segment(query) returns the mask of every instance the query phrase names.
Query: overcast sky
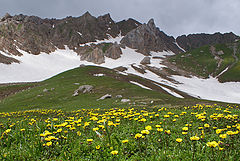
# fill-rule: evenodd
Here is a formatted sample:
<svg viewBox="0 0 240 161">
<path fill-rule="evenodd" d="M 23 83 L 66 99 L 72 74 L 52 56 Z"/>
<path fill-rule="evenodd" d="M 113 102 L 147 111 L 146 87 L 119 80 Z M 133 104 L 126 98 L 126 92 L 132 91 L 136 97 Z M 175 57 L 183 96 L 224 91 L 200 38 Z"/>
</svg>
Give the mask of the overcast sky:
<svg viewBox="0 0 240 161">
<path fill-rule="evenodd" d="M 240 35 L 240 0 L 0 0 L 0 17 L 4 16 L 7 12 L 13 15 L 18 14 L 35 15 L 44 18 L 62 18 L 68 16 L 79 16 L 88 11 L 94 16 L 104 15 L 102 14 L 110 13 L 113 20 L 118 21 L 130 18 L 134 18 L 142 23 L 147 22 L 150 18 L 154 18 L 156 25 L 163 31 L 169 35 L 175 36 L 175 37 L 183 34 L 198 33 L 231 32 Z"/>
</svg>

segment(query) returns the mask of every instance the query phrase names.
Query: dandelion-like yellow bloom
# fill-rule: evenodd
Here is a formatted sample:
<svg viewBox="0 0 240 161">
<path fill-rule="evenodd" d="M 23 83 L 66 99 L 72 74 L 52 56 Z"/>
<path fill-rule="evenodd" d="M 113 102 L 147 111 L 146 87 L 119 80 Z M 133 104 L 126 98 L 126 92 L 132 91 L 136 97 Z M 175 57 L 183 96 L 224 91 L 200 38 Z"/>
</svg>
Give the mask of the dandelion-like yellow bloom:
<svg viewBox="0 0 240 161">
<path fill-rule="evenodd" d="M 99 130 L 99 128 L 93 128 L 93 131 L 95 131 Z"/>
<path fill-rule="evenodd" d="M 163 128 L 157 128 L 158 133 L 159 132 L 163 132 Z"/>
<path fill-rule="evenodd" d="M 77 135 L 80 136 L 81 136 L 81 132 L 79 131 L 77 131 Z"/>
<path fill-rule="evenodd" d="M 116 151 L 111 151 L 112 156 L 113 155 L 117 155 L 118 153 L 118 151 L 114 150 Z"/>
<path fill-rule="evenodd" d="M 169 130 L 165 130 L 165 134 L 166 134 L 170 135 L 171 133 L 171 131 Z"/>
<path fill-rule="evenodd" d="M 188 127 L 183 127 L 182 130 L 184 131 L 188 131 Z"/>
<path fill-rule="evenodd" d="M 142 130 L 141 133 L 145 135 L 148 135 L 150 133 L 149 130 Z"/>
<path fill-rule="evenodd" d="M 208 124 L 204 124 L 204 127 L 209 128 L 211 126 Z"/>
<path fill-rule="evenodd" d="M 189 138 L 191 139 L 189 140 L 194 141 L 198 141 L 200 138 L 197 136 L 193 136 Z"/>
<path fill-rule="evenodd" d="M 135 139 L 138 139 L 142 137 L 142 134 L 138 133 L 135 135 Z"/>
<path fill-rule="evenodd" d="M 52 144 L 51 140 L 50 142 L 48 142 L 44 145 L 48 146 L 51 146 Z"/>
<path fill-rule="evenodd" d="M 19 130 L 22 131 L 22 132 L 26 130 L 24 128 Z"/>
<path fill-rule="evenodd" d="M 219 137 L 223 139 L 227 138 L 227 134 L 220 134 L 220 136 Z"/>
<path fill-rule="evenodd" d="M 207 146 L 212 147 L 210 148 L 214 148 L 219 145 L 218 144 L 216 141 L 211 141 L 213 142 L 207 142 Z"/>
<path fill-rule="evenodd" d="M 92 139 L 87 139 L 87 142 L 92 142 L 94 140 Z"/>
<path fill-rule="evenodd" d="M 145 129 L 148 130 L 152 130 L 152 127 L 150 126 L 146 126 Z"/>
<path fill-rule="evenodd" d="M 177 138 L 176 140 L 179 144 L 180 142 L 181 144 L 182 140 L 181 138 Z"/>
<path fill-rule="evenodd" d="M 99 145 L 97 145 L 96 148 L 98 150 L 102 147 Z"/>
<path fill-rule="evenodd" d="M 128 143 L 130 141 L 128 140 L 122 140 L 122 143 Z"/>
</svg>

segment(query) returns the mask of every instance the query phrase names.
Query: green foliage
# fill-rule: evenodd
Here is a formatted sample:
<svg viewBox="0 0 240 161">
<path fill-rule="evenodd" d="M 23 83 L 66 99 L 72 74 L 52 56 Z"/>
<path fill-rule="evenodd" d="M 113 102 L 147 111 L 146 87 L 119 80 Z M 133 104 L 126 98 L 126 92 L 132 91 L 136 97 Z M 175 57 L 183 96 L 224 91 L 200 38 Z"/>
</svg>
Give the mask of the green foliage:
<svg viewBox="0 0 240 161">
<path fill-rule="evenodd" d="M 18 24 L 17 29 L 17 30 L 21 30 L 22 26 L 22 24 Z"/>
<path fill-rule="evenodd" d="M 7 112 L 0 113 L 0 160 L 104 160 L 146 160 L 148 161 L 159 160 L 221 160 L 225 161 L 232 160 L 238 160 L 240 156 L 240 134 L 239 136 L 240 125 L 238 121 L 240 112 L 238 106 L 201 105 L 200 104 L 190 107 L 169 108 L 160 106 L 139 108 L 134 108 L 90 109 L 85 109 L 81 108 L 74 111 L 67 112 L 63 110 L 46 109 L 25 111 Z"/>
<path fill-rule="evenodd" d="M 174 57 L 170 58 L 171 63 L 172 62 L 176 62 L 177 66 L 186 70 L 194 73 L 200 76 L 207 78 L 210 74 L 214 72 L 217 66 L 217 63 L 212 54 L 210 53 L 209 46 L 204 46 L 197 49 L 194 49 L 188 52 L 183 53 L 179 54 Z"/>
</svg>

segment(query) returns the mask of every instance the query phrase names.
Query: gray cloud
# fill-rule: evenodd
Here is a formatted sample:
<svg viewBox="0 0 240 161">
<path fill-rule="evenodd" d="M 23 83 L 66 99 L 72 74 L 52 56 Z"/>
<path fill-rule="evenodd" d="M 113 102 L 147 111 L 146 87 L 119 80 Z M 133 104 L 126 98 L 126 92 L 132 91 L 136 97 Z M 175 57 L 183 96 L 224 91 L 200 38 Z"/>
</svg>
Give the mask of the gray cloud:
<svg viewBox="0 0 240 161">
<path fill-rule="evenodd" d="M 3 16 L 7 12 L 13 15 L 18 14 L 35 15 L 44 18 L 62 18 L 68 16 L 79 16 L 88 11 L 95 16 L 104 15 L 102 14 L 110 13 L 112 17 L 116 22 L 124 19 L 133 18 L 141 22 L 147 22 L 150 18 L 154 18 L 157 26 L 163 31 L 170 35 L 176 36 L 184 34 L 197 33 L 232 32 L 240 35 L 240 17 L 239 15 L 240 1 L 236 0 L 180 0 L 107 0 L 40 0 L 0 0 L 0 16 Z"/>
</svg>

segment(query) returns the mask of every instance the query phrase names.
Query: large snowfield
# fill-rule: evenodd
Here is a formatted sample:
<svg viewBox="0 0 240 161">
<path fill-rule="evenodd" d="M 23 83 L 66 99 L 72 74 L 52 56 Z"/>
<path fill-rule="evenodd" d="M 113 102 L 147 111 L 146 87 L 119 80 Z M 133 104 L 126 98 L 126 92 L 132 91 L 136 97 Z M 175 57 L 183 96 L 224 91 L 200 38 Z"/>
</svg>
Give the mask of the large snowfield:
<svg viewBox="0 0 240 161">
<path fill-rule="evenodd" d="M 182 76 L 174 76 L 170 77 L 180 83 L 173 83 L 160 77 L 147 69 L 145 74 L 141 74 L 132 68 L 130 65 L 139 66 L 141 61 L 145 56 L 137 52 L 133 49 L 126 47 L 125 49 L 121 48 L 123 53 L 120 58 L 116 60 L 106 57 L 105 58 L 105 63 L 97 66 L 100 66 L 110 68 L 112 69 L 121 66 L 128 68 L 124 73 L 120 72 L 125 75 L 128 74 L 134 74 L 148 79 L 177 89 L 197 98 L 218 101 L 233 103 L 240 103 L 240 82 L 235 82 L 221 83 L 215 78 L 211 77 L 208 79 L 202 79 L 195 77 L 189 78 Z M 67 49 L 58 49 L 54 52 L 49 54 L 43 53 L 39 55 L 34 55 L 27 53 L 24 51 L 19 50 L 24 56 L 10 56 L 20 61 L 20 63 L 14 63 L 10 65 L 0 64 L 0 83 L 28 82 L 42 81 L 62 72 L 78 67 L 82 64 L 87 65 L 97 65 L 93 63 L 85 61 L 80 61 L 80 56 L 72 50 L 65 47 Z M 167 55 L 172 55 L 172 52 L 152 52 L 150 58 L 151 63 L 150 66 L 154 66 L 160 68 L 165 67 L 161 63 L 163 58 Z M 162 87 L 159 85 L 161 88 L 170 94 L 177 97 L 182 98 L 182 96 L 174 92 L 167 88 Z M 120 35 L 119 37 L 107 40 L 107 42 L 115 42 L 119 43 L 121 39 Z M 130 82 L 132 83 L 146 89 L 150 89 L 136 82 Z M 94 43 L 100 43 L 106 41 L 98 41 Z M 153 59 L 153 57 L 160 57 L 157 59 Z M 0 52 L 6 56 L 8 54 Z"/>
</svg>

